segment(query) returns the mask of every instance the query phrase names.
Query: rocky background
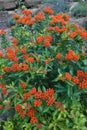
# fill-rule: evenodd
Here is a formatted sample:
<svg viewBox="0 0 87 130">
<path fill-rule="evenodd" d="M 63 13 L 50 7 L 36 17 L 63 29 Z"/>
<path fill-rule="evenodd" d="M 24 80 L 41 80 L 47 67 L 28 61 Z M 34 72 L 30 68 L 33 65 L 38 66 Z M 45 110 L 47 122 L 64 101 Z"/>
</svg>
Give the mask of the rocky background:
<svg viewBox="0 0 87 130">
<path fill-rule="evenodd" d="M 20 12 L 22 8 L 26 8 L 24 7 L 31 9 L 33 13 L 34 14 L 38 13 L 37 12 L 42 10 L 45 6 L 49 6 L 57 12 L 68 12 L 71 16 L 72 14 L 73 7 L 74 9 L 79 3 L 79 1 L 86 1 L 84 0 L 0 0 L 0 29 L 5 29 L 9 28 L 12 24 L 11 18 L 12 14 L 14 14 L 16 12 Z M 87 22 L 87 16 L 83 17 L 85 16 L 79 17 L 77 18 L 72 16 L 71 21 L 72 22 L 79 23 L 77 24 L 83 25 L 85 21 L 86 24 Z M 84 12 L 83 13 L 84 15 Z"/>
</svg>

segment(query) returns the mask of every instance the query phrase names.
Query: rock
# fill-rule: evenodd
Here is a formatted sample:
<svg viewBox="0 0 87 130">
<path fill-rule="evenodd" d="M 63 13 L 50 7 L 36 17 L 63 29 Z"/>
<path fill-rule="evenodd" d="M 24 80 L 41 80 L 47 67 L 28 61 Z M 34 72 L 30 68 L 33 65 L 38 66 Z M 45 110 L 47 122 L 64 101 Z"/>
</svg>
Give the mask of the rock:
<svg viewBox="0 0 87 130">
<path fill-rule="evenodd" d="M 71 18 L 70 21 L 71 23 L 75 23 L 79 25 L 84 27 L 84 23 L 87 22 L 87 17 L 83 17 L 81 18 L 77 18 L 79 19 L 73 18 Z"/>
<path fill-rule="evenodd" d="M 0 0 L 0 10 L 4 9 L 4 7 L 3 0 Z"/>
<path fill-rule="evenodd" d="M 69 14 L 71 14 L 73 8 L 79 4 L 79 2 L 71 2 L 70 6 L 71 4 L 71 6 L 69 10 Z"/>
<path fill-rule="evenodd" d="M 12 110 L 10 110 L 7 112 L 2 114 L 1 112 L 0 117 L 0 124 L 3 120 L 7 120 L 7 118 L 13 117 L 15 112 L 13 108 Z M 1 130 L 1 129 L 0 128 L 0 130 Z"/>
<path fill-rule="evenodd" d="M 6 29 L 8 24 L 8 12 L 6 11 L 0 11 L 0 29 Z"/>
<path fill-rule="evenodd" d="M 40 10 L 40 8 L 35 8 L 31 9 L 32 12 L 35 16 Z"/>
<path fill-rule="evenodd" d="M 16 5 L 15 0 L 5 0 L 4 2 L 3 0 L 4 8 L 5 9 L 7 10 L 14 9 L 16 8 Z"/>
<path fill-rule="evenodd" d="M 42 4 L 38 4 L 37 7 L 38 8 L 41 10 L 45 7 L 48 7 L 53 8 L 54 6 L 54 4 L 52 3 L 44 3 Z"/>
<path fill-rule="evenodd" d="M 41 0 L 25 0 L 25 6 L 28 7 L 36 6 L 37 4 L 41 3 Z"/>
</svg>

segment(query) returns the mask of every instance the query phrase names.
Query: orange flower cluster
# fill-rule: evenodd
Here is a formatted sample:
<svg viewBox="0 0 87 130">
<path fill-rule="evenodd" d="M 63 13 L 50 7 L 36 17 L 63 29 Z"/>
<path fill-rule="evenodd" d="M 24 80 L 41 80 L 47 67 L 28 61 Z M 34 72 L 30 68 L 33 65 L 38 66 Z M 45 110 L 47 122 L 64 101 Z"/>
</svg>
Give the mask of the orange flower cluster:
<svg viewBox="0 0 87 130">
<path fill-rule="evenodd" d="M 23 110 L 21 105 L 20 104 L 16 104 L 15 107 L 15 111 L 17 111 L 19 113 L 20 117 L 25 117 L 25 113 L 24 110 Z"/>
<path fill-rule="evenodd" d="M 43 13 L 42 12 L 38 12 L 40 13 L 36 13 L 38 14 L 34 16 L 36 17 L 34 17 L 36 22 L 40 20 L 45 20 L 45 17 Z"/>
<path fill-rule="evenodd" d="M 13 14 L 13 19 L 15 19 L 16 23 L 19 24 L 25 24 L 29 26 L 35 23 L 35 19 L 34 19 L 31 17 L 32 13 L 32 11 L 27 9 L 22 11 L 23 16 L 21 16 L 17 14 Z"/>
<path fill-rule="evenodd" d="M 71 62 L 71 60 L 78 61 L 79 59 L 79 55 L 74 53 L 74 51 L 73 50 L 69 50 L 65 57 L 66 60 L 70 60 Z"/>
<path fill-rule="evenodd" d="M 26 9 L 22 11 L 22 14 L 27 15 L 31 15 L 32 13 L 32 11 L 27 9 Z"/>
<path fill-rule="evenodd" d="M 34 109 L 37 107 L 38 109 L 42 104 L 43 106 L 43 102 L 45 101 L 47 105 L 48 106 L 52 106 L 53 105 L 55 101 L 54 94 L 54 90 L 50 88 L 48 89 L 44 92 L 43 92 L 39 90 L 38 92 L 34 86 L 29 92 L 23 94 L 23 100 L 21 101 L 25 102 L 26 101 L 30 101 L 28 100 L 32 97 L 31 96 L 33 97 L 32 103 L 33 101 L 33 106 L 29 105 L 31 104 L 23 105 L 25 106 L 23 109 L 22 105 L 18 104 L 15 105 L 15 111 L 19 113 L 18 114 L 22 117 L 23 117 L 27 116 L 31 118 L 30 121 L 30 123 L 34 124 L 35 123 L 39 120 L 35 117 L 35 113 L 38 112 Z M 26 85 L 23 81 L 21 84 L 22 87 L 25 87 Z"/>
<path fill-rule="evenodd" d="M 70 80 L 71 80 L 72 76 L 71 77 L 70 73 L 66 72 L 65 77 L 65 79 Z"/>
<path fill-rule="evenodd" d="M 2 93 L 4 96 L 8 94 L 6 87 L 6 84 L 0 84 L 0 88 L 2 91 Z"/>
<path fill-rule="evenodd" d="M 76 37 L 78 35 L 80 35 L 82 39 L 86 39 L 87 37 L 87 32 L 83 27 L 79 27 L 79 26 L 75 24 L 74 27 L 74 31 L 70 32 L 70 38 L 72 39 Z"/>
<path fill-rule="evenodd" d="M 25 63 L 24 64 L 20 63 L 21 64 L 15 63 L 14 63 L 10 66 L 12 67 L 5 67 L 1 68 L 3 69 L 3 71 L 7 72 L 14 71 L 12 72 L 21 71 L 28 71 L 29 69 L 29 65 Z"/>
<path fill-rule="evenodd" d="M 48 35 L 50 36 L 46 36 L 45 38 L 44 45 L 45 47 L 49 47 L 51 45 L 52 37 L 53 36 Z"/>
<path fill-rule="evenodd" d="M 15 52 L 12 48 L 8 48 L 6 49 L 7 51 L 6 58 L 10 59 L 12 61 L 18 62 L 18 58 L 16 56 Z"/>
<path fill-rule="evenodd" d="M 26 89 L 26 83 L 25 82 L 21 82 L 21 84 L 20 84 L 23 89 Z"/>
<path fill-rule="evenodd" d="M 87 88 L 87 72 L 83 72 L 82 70 L 78 70 L 77 72 L 77 76 L 76 74 L 77 78 L 72 81 L 76 84 L 77 82 L 79 85 L 79 89 Z"/>
<path fill-rule="evenodd" d="M 13 42 L 12 46 L 16 46 L 18 43 L 18 41 L 16 37 L 15 36 L 12 40 L 12 44 Z"/>
<path fill-rule="evenodd" d="M 77 29 L 76 31 L 72 32 L 70 32 L 70 38 L 72 39 L 76 37 L 78 33 Z"/>
<path fill-rule="evenodd" d="M 0 35 L 6 34 L 6 31 L 1 29 L 0 31 Z"/>
<path fill-rule="evenodd" d="M 4 56 L 3 55 L 3 52 L 0 52 L 0 57 Z"/>
<path fill-rule="evenodd" d="M 87 72 L 83 72 L 82 70 L 77 70 L 77 74 L 76 75 L 72 77 L 70 73 L 66 72 L 64 76 L 61 77 L 63 78 L 59 78 L 64 81 L 67 80 L 69 80 L 73 82 L 71 83 L 75 83 L 73 84 L 78 85 L 79 89 L 83 89 L 83 88 L 87 89 Z"/>
<path fill-rule="evenodd" d="M 28 59 L 27 57 L 27 62 L 32 63 L 34 62 L 34 58 L 33 57 L 29 57 Z"/>
<path fill-rule="evenodd" d="M 44 39 L 44 36 L 38 36 L 40 37 L 36 38 L 36 42 L 39 44 L 41 44 Z"/>
<path fill-rule="evenodd" d="M 44 46 L 47 47 L 49 47 L 51 45 L 52 37 L 53 36 L 50 35 L 46 36 L 41 36 L 36 38 L 36 42 L 39 44 L 42 44 L 40 43 L 44 42 Z"/>
<path fill-rule="evenodd" d="M 87 72 L 83 72 L 82 70 L 77 70 L 77 74 L 76 75 L 72 77 L 70 73 L 66 73 L 64 79 L 65 81 L 65 79 L 70 80 L 74 83 L 74 84 L 79 86 L 79 89 L 87 88 Z"/>
<path fill-rule="evenodd" d="M 58 26 L 48 27 L 48 31 L 53 31 L 54 32 L 61 33 L 65 31 L 66 32 L 68 32 L 68 30 L 65 25 L 63 25 L 60 27 Z"/>
<path fill-rule="evenodd" d="M 60 13 L 54 16 L 52 16 L 52 19 L 50 23 L 52 25 L 58 23 L 62 23 L 60 24 L 65 25 L 69 19 L 68 16 L 69 18 L 68 14 L 66 19 L 66 16 L 61 13 Z"/>
<path fill-rule="evenodd" d="M 54 11 L 49 7 L 45 7 L 43 10 L 44 12 L 49 14 L 52 15 L 54 14 Z"/>
<path fill-rule="evenodd" d="M 56 59 L 60 59 L 62 56 L 59 52 L 56 56 Z"/>
</svg>

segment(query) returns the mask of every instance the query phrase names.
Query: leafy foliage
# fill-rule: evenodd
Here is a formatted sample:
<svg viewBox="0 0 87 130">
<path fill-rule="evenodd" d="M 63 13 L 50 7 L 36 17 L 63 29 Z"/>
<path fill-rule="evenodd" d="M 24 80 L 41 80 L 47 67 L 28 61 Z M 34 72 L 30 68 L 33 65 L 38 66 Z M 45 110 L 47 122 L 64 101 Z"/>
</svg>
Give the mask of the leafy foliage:
<svg viewBox="0 0 87 130">
<path fill-rule="evenodd" d="M 78 3 L 78 5 L 73 8 L 71 14 L 73 16 L 77 18 L 82 17 L 86 17 L 87 15 L 87 2 L 80 2 L 82 3 Z"/>
</svg>

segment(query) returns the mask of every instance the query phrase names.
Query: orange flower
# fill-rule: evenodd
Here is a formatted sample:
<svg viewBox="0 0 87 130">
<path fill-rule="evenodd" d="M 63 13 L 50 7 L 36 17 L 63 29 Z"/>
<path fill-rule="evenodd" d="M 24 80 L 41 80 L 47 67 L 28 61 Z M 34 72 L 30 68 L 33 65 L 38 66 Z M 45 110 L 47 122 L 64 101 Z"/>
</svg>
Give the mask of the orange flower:
<svg viewBox="0 0 87 130">
<path fill-rule="evenodd" d="M 32 13 L 32 11 L 28 9 L 26 9 L 22 11 L 22 14 L 27 15 L 31 15 Z"/>
<path fill-rule="evenodd" d="M 72 77 L 71 77 L 70 73 L 66 73 L 65 76 L 65 77 L 67 80 L 71 80 Z"/>
<path fill-rule="evenodd" d="M 70 15 L 66 14 L 64 14 L 64 20 L 67 21 L 70 19 Z"/>
<path fill-rule="evenodd" d="M 2 110 L 2 105 L 0 103 L 0 110 Z"/>
<path fill-rule="evenodd" d="M 45 100 L 48 98 L 48 92 L 44 92 L 42 95 L 42 99 Z"/>
<path fill-rule="evenodd" d="M 37 122 L 37 118 L 33 116 L 30 121 L 30 123 L 35 124 Z"/>
<path fill-rule="evenodd" d="M 17 38 L 14 37 L 12 40 L 12 44 L 13 42 L 16 46 L 18 43 L 18 42 Z"/>
<path fill-rule="evenodd" d="M 0 35 L 6 34 L 6 31 L 4 30 L 0 30 Z"/>
<path fill-rule="evenodd" d="M 54 90 L 51 88 L 47 89 L 47 91 L 48 95 L 52 97 L 53 95 L 54 97 Z"/>
<path fill-rule="evenodd" d="M 50 40 L 45 40 L 44 42 L 44 46 L 47 47 L 49 47 L 51 45 L 49 41 Z"/>
<path fill-rule="evenodd" d="M 7 89 L 6 88 L 2 88 L 2 94 L 5 95 L 7 94 Z"/>
<path fill-rule="evenodd" d="M 83 89 L 83 88 L 87 89 L 87 80 L 84 80 L 80 83 L 79 88 L 79 89 Z"/>
<path fill-rule="evenodd" d="M 74 51 L 73 50 L 69 50 L 65 57 L 66 60 L 71 60 L 78 61 L 79 59 L 79 55 L 78 54 L 74 54 Z"/>
<path fill-rule="evenodd" d="M 12 15 L 12 18 L 15 19 L 19 19 L 20 16 L 16 13 Z"/>
<path fill-rule="evenodd" d="M 77 76 L 80 78 L 84 78 L 84 72 L 81 70 L 77 70 Z"/>
<path fill-rule="evenodd" d="M 76 37 L 77 33 L 77 31 L 73 32 L 71 32 L 70 35 L 71 40 L 72 38 Z"/>
<path fill-rule="evenodd" d="M 73 57 L 74 62 L 75 61 L 78 61 L 79 59 L 79 55 L 77 54 L 76 53 Z"/>
<path fill-rule="evenodd" d="M 17 104 L 15 105 L 15 109 L 18 113 L 22 108 L 20 104 Z"/>
<path fill-rule="evenodd" d="M 87 81 L 87 72 L 84 72 L 84 79 L 86 79 Z"/>
<path fill-rule="evenodd" d="M 27 60 L 29 55 L 27 54 L 26 54 L 22 57 Z"/>
<path fill-rule="evenodd" d="M 52 106 L 55 101 L 54 97 L 49 97 L 47 101 L 45 102 L 47 102 L 47 106 Z"/>
<path fill-rule="evenodd" d="M 21 82 L 21 84 L 20 84 L 23 89 L 27 88 L 26 87 L 26 83 L 25 82 Z"/>
<path fill-rule="evenodd" d="M 4 56 L 3 55 L 2 51 L 1 53 L 0 51 L 0 57 Z"/>
<path fill-rule="evenodd" d="M 27 109 L 26 115 L 30 117 L 33 117 L 35 114 L 35 110 L 30 107 L 31 108 Z"/>
<path fill-rule="evenodd" d="M 50 43 L 52 41 L 52 37 L 53 36 L 50 35 L 46 36 L 46 41 L 47 39 Z"/>
<path fill-rule="evenodd" d="M 34 86 L 30 91 L 31 96 L 32 95 L 36 93 L 36 88 Z"/>
<path fill-rule="evenodd" d="M 52 19 L 50 23 L 52 25 L 56 23 L 61 23 L 63 25 L 66 23 L 63 18 L 63 14 L 61 13 L 59 14 L 58 14 L 54 16 L 52 16 Z"/>
<path fill-rule="evenodd" d="M 87 32 L 85 31 L 81 32 L 80 31 L 80 35 L 83 39 L 87 38 Z"/>
<path fill-rule="evenodd" d="M 38 12 L 36 16 L 35 14 L 35 20 L 37 21 L 41 20 L 45 20 L 45 17 L 43 13 L 41 12 L 39 12 L 39 14 Z"/>
<path fill-rule="evenodd" d="M 72 80 L 75 85 L 76 83 L 76 85 L 80 83 L 78 82 L 80 82 L 78 77 L 76 76 L 74 76 Z"/>
<path fill-rule="evenodd" d="M 14 63 L 13 65 L 12 63 L 11 70 L 15 72 L 19 70 L 19 72 L 22 68 L 18 63 Z"/>
<path fill-rule="evenodd" d="M 26 48 L 24 46 L 21 51 L 21 52 L 25 54 L 26 52 Z"/>
<path fill-rule="evenodd" d="M 27 60 L 28 62 L 33 63 L 34 62 L 34 58 L 33 57 L 29 57 Z"/>
<path fill-rule="evenodd" d="M 73 60 L 73 55 L 72 55 L 68 53 L 67 55 L 66 53 L 65 59 L 68 60 Z"/>
<path fill-rule="evenodd" d="M 22 109 L 20 109 L 19 113 L 20 117 L 24 118 L 25 116 L 25 111 Z"/>
<path fill-rule="evenodd" d="M 35 93 L 35 98 L 41 98 L 42 94 L 42 91 L 39 91 Z"/>
<path fill-rule="evenodd" d="M 49 7 L 45 7 L 43 10 L 44 12 L 49 14 L 52 15 L 54 14 L 54 11 Z"/>
<path fill-rule="evenodd" d="M 23 64 L 23 68 L 21 68 L 25 71 L 28 71 L 29 70 L 29 66 L 27 64 Z"/>
<path fill-rule="evenodd" d="M 41 44 L 44 39 L 44 36 L 41 36 L 37 38 L 36 41 L 38 44 Z"/>
<path fill-rule="evenodd" d="M 11 70 L 7 67 L 1 68 L 4 70 L 2 71 L 8 72 Z"/>
<path fill-rule="evenodd" d="M 42 103 L 41 100 L 37 99 L 39 100 L 34 100 L 34 106 L 37 107 L 41 106 Z"/>
<path fill-rule="evenodd" d="M 29 99 L 31 95 L 29 92 L 28 93 L 24 93 L 23 96 L 23 101 L 25 101 Z"/>
<path fill-rule="evenodd" d="M 56 59 L 60 59 L 62 56 L 60 53 L 56 55 Z"/>
</svg>

